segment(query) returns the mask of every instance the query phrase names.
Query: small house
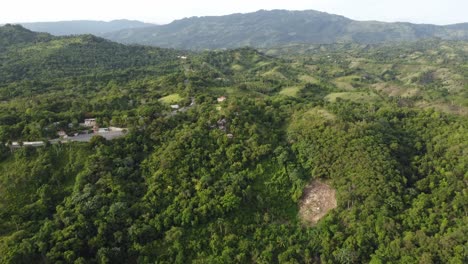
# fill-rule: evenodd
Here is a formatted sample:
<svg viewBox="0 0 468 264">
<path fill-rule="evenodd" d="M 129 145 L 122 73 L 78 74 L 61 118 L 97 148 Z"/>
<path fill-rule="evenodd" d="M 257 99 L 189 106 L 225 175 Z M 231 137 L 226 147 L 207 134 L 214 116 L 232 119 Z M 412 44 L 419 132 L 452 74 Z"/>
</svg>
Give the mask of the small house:
<svg viewBox="0 0 468 264">
<path fill-rule="evenodd" d="M 68 137 L 65 131 L 63 130 L 59 130 L 61 131 L 58 131 L 57 135 L 62 138 L 67 138 Z"/>
<path fill-rule="evenodd" d="M 177 105 L 171 105 L 170 107 L 173 109 L 179 109 L 180 107 L 180 106 L 176 104 Z"/>
<path fill-rule="evenodd" d="M 95 118 L 91 118 L 89 119 L 85 119 L 84 122 L 84 126 L 88 127 L 92 127 L 96 126 L 96 120 Z"/>
<path fill-rule="evenodd" d="M 226 96 L 220 96 L 222 97 L 218 97 L 217 100 L 219 103 L 223 102 L 227 99 Z"/>
</svg>

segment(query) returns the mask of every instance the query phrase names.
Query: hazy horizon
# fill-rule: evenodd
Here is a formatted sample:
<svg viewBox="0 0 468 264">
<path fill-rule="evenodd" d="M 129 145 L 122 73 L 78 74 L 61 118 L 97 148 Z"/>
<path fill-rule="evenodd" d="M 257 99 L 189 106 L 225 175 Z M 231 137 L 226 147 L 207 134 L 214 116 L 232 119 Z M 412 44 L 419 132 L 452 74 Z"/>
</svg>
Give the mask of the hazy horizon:
<svg viewBox="0 0 468 264">
<path fill-rule="evenodd" d="M 248 13 L 257 11 L 262 9 L 267 10 L 281 9 L 288 10 L 315 10 L 343 16 L 356 20 L 374 20 L 386 22 L 407 22 L 443 25 L 468 22 L 468 2 L 461 0 L 416 0 L 412 1 L 402 0 L 384 0 L 377 2 L 370 0 L 357 0 L 352 2 L 344 0 L 304 0 L 278 1 L 274 0 L 268 1 L 252 1 L 242 0 L 220 4 L 216 1 L 210 0 L 203 0 L 192 2 L 178 0 L 168 1 L 158 1 L 136 0 L 131 1 L 121 0 L 109 1 L 111 0 L 94 1 L 90 0 L 74 1 L 45 0 L 41 1 L 23 0 L 18 0 L 11 2 L 3 3 L 0 12 L 0 24 L 11 23 L 46 22 L 81 20 L 90 20 L 107 21 L 124 19 L 141 21 L 149 23 L 162 24 L 167 24 L 175 20 L 197 16 L 219 16 L 237 13 Z"/>
</svg>

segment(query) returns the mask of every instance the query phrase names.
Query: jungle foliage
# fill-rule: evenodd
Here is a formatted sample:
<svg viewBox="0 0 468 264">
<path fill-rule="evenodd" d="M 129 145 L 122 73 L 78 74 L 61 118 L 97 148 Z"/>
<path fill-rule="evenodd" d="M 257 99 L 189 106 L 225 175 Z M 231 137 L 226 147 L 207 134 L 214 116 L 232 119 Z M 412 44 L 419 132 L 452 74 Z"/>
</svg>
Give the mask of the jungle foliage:
<svg viewBox="0 0 468 264">
<path fill-rule="evenodd" d="M 48 37 L 15 27 L 16 40 L 0 52 L 0 157 L 0 263 L 386 263 L 468 263 L 468 124 L 466 115 L 417 105 L 419 98 L 414 98 L 414 104 L 403 104 L 402 98 L 373 90 L 370 85 L 385 81 L 386 75 L 370 75 L 364 79 L 366 68 L 354 69 L 354 73 L 343 73 L 336 63 L 327 61 L 329 53 L 276 57 L 248 48 L 197 53 L 117 44 L 91 36 Z M 109 141 L 96 136 L 90 143 L 49 144 L 38 148 L 27 147 L 13 148 L 11 141 L 46 140 L 54 137 L 57 130 L 79 123 L 84 117 L 96 117 L 101 124 L 127 127 L 129 132 L 125 137 Z M 314 226 L 306 225 L 298 216 L 298 205 L 305 186 L 312 180 L 326 181 L 336 190 L 338 206 Z M 178 93 L 187 111 L 171 112 L 170 106 L 159 99 Z M 376 93 L 375 100 L 352 100 L 356 97 L 341 98 L 345 92 Z M 438 85 L 428 85 L 429 77 L 422 74 L 417 85 L 431 90 Z M 461 63 L 450 66 L 466 81 L 466 72 Z M 340 82 L 358 82 L 351 90 L 345 90 Z M 297 94 L 283 95 L 281 90 L 295 86 Z M 429 102 L 443 102 L 444 96 L 435 94 Z M 217 103 L 216 97 L 226 95 L 227 101 Z M 328 96 L 337 93 L 341 96 L 331 101 Z M 386 83 L 398 82 L 399 74 Z M 361 55 L 359 48 L 348 47 Z M 394 55 L 387 60 L 401 60 Z M 11 25 L 0 29 L 11 31 Z M 457 97 L 454 89 L 450 96 Z"/>
</svg>

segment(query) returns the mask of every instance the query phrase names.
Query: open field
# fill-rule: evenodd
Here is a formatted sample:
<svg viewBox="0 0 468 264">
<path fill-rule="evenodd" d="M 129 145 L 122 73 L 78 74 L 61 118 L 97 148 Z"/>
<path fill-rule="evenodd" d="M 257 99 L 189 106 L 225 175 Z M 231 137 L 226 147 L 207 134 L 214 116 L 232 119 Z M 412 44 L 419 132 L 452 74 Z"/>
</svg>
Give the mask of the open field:
<svg viewBox="0 0 468 264">
<path fill-rule="evenodd" d="M 345 100 L 348 100 L 356 102 L 374 102 L 380 100 L 379 96 L 377 94 L 369 92 L 340 92 L 336 93 L 330 93 L 324 98 L 330 102 L 336 102 L 338 98 Z"/>
<path fill-rule="evenodd" d="M 296 97 L 298 92 L 299 92 L 300 88 L 301 87 L 295 86 L 291 86 L 293 87 L 287 87 L 282 89 L 279 94 L 282 95 L 294 97 Z"/>
<path fill-rule="evenodd" d="M 183 98 L 177 93 L 176 93 L 163 97 L 158 100 L 160 101 L 167 104 L 172 104 L 180 102 Z"/>
</svg>

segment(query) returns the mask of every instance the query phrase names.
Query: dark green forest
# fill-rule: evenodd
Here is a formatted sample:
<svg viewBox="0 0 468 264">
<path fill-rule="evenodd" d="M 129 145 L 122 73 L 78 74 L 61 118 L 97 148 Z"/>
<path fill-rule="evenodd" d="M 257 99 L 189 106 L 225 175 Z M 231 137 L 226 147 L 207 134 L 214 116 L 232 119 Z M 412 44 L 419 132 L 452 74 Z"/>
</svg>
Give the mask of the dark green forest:
<svg viewBox="0 0 468 264">
<path fill-rule="evenodd" d="M 195 52 L 118 44 L 90 35 L 59 37 L 29 31 L 19 26 L 0 26 L 0 263 L 461 263 L 468 263 L 468 135 L 467 98 L 467 42 L 435 40 L 394 45 L 331 45 L 309 46 L 288 53 L 289 46 L 259 51 L 249 48 L 231 50 Z M 299 210 L 306 186 L 314 181 L 327 182 L 336 192 L 337 206 L 313 226 L 300 217 Z M 95 117 L 102 126 L 126 127 L 126 136 L 110 140 L 95 135 L 89 142 L 51 143 L 59 129 L 71 130 L 85 118 Z M 46 141 L 42 147 L 14 147 L 15 142 Z M 178 103 L 184 110 L 174 112 L 170 105 Z M 226 96 L 226 101 L 218 102 L 219 96 Z"/>
</svg>

